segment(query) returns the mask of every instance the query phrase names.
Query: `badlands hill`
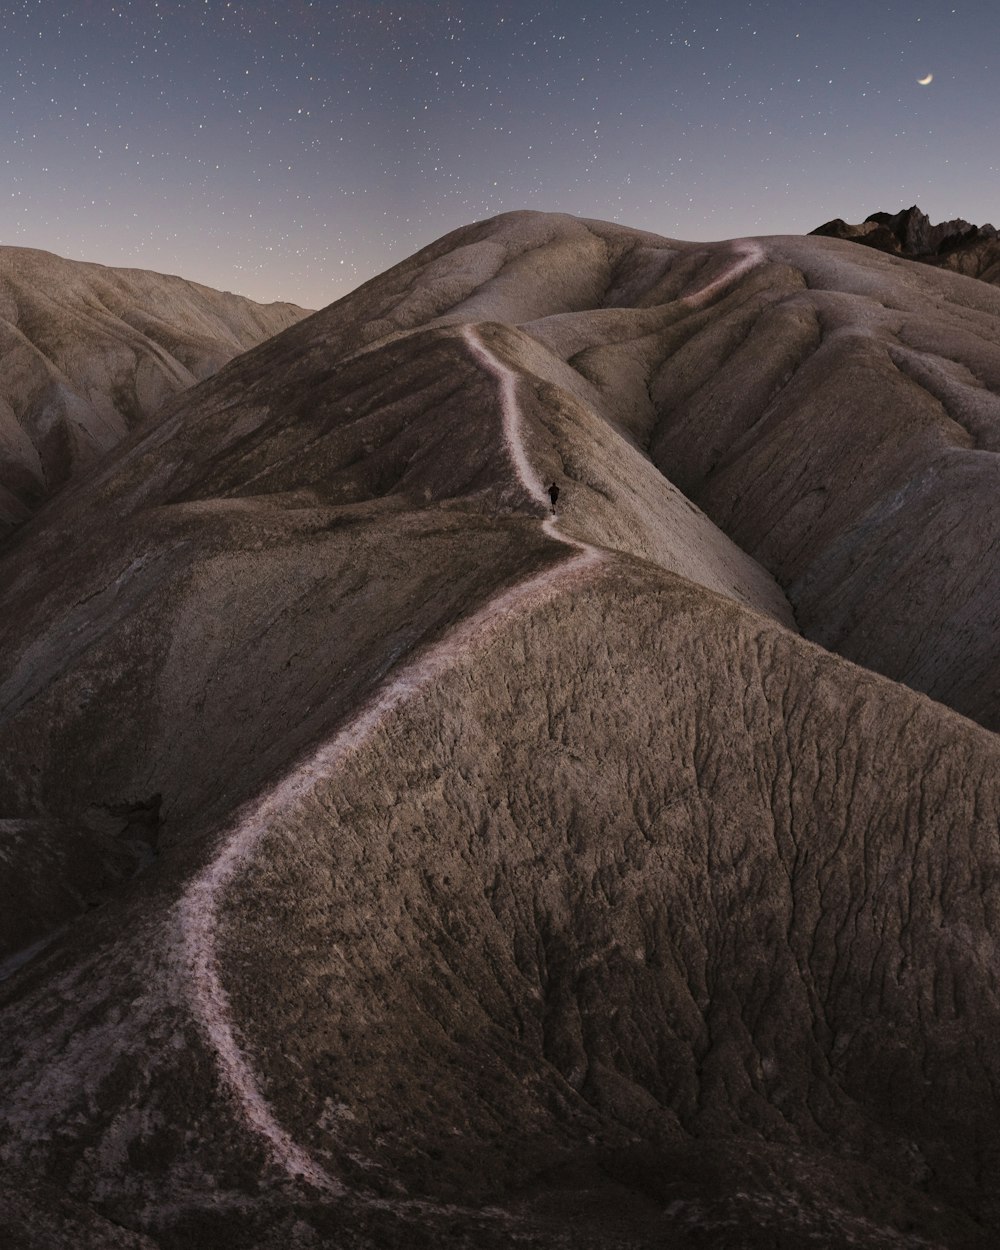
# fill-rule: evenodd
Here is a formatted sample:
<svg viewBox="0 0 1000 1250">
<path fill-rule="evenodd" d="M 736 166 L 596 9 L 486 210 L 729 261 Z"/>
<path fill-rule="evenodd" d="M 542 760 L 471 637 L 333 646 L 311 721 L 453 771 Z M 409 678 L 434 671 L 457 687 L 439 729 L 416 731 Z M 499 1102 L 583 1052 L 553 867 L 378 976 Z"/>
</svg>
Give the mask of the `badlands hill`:
<svg viewBox="0 0 1000 1250">
<path fill-rule="evenodd" d="M 288 303 L 264 305 L 172 276 L 70 261 L 39 250 L 0 246 L 0 350 L 4 365 L 0 388 L 0 537 L 25 519 L 43 501 L 79 471 L 101 459 L 126 433 L 178 392 L 209 376 L 227 361 L 306 315 L 306 311 Z"/>
<path fill-rule="evenodd" d="M 600 1247 L 989 1247 L 998 1243 L 1000 823 L 996 459 L 1000 434 L 1000 292 L 985 284 L 821 237 L 686 244 L 599 222 L 521 212 L 460 230 L 186 390 L 0 549 L 0 789 L 6 961 L 0 992 L 0 1233 L 23 1247 Z"/>
</svg>

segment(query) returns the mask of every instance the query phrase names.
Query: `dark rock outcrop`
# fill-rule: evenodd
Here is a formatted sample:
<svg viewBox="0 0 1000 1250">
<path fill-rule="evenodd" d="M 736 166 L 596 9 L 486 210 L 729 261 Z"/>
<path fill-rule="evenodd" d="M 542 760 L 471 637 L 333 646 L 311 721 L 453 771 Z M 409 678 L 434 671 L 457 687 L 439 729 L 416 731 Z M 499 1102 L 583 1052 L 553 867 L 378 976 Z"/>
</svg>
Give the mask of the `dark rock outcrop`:
<svg viewBox="0 0 1000 1250">
<path fill-rule="evenodd" d="M 893 255 L 902 255 L 902 249 L 899 239 L 886 225 L 875 221 L 870 218 L 859 224 L 851 224 L 838 217 L 812 231 L 812 235 L 835 238 L 859 243 Z"/>
<path fill-rule="evenodd" d="M 933 265 L 993 283 L 1000 281 L 1000 242 L 996 228 L 990 224 L 976 226 L 960 218 L 932 225 L 928 217 L 916 205 L 894 214 L 876 212 L 859 225 L 851 225 L 838 217 L 817 228 L 811 234 L 857 242 L 884 252 Z"/>
<path fill-rule="evenodd" d="M 915 258 L 936 255 L 962 246 L 976 239 L 995 239 L 998 233 L 991 224 L 978 227 L 962 219 L 955 219 L 933 225 L 927 215 L 914 205 L 895 214 L 877 213 L 871 215 L 866 221 L 885 227 L 897 240 L 902 254 Z"/>
</svg>

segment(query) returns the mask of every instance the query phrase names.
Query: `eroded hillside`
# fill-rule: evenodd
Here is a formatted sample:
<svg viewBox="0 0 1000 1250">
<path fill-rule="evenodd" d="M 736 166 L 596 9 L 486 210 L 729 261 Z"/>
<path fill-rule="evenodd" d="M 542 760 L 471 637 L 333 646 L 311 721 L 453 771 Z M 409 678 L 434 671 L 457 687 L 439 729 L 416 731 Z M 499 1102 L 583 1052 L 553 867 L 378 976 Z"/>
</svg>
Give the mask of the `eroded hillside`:
<svg viewBox="0 0 1000 1250">
<path fill-rule="evenodd" d="M 306 315 L 307 311 L 285 302 L 265 305 L 168 275 L 69 261 L 40 250 L 0 246 L 0 349 L 5 363 L 0 388 L 0 536 L 22 522 L 37 506 L 85 468 L 97 462 L 144 418 L 153 414 L 169 398 L 213 373 L 227 361 Z"/>
<path fill-rule="evenodd" d="M 1000 293 L 829 240 L 767 239 L 697 246 L 574 218 L 518 213 L 460 231 L 192 388 L 11 540 L 0 559 L 10 605 L 0 644 L 0 802 L 7 876 L 0 1153 L 7 1174 L 0 1223 L 29 1246 L 456 1246 L 983 1247 L 996 1241 L 997 976 L 1000 745 L 987 727 L 996 715 L 992 485 Z"/>
</svg>

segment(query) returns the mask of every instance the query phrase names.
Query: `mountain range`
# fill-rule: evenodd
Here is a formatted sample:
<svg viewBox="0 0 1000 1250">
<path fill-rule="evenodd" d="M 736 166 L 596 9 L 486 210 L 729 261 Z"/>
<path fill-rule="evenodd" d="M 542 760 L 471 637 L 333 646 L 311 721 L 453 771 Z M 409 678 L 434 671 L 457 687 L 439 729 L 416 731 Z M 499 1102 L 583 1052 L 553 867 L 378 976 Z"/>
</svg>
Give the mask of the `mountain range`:
<svg viewBox="0 0 1000 1250">
<path fill-rule="evenodd" d="M 998 1242 L 1000 801 L 997 460 L 1000 443 L 1000 292 L 988 283 L 831 237 L 782 236 L 700 244 L 557 214 L 516 212 L 455 231 L 319 313 L 273 309 L 288 326 L 168 397 L 15 527 L 0 547 L 0 848 L 4 857 L 0 1014 L 0 1230 L 11 1246 L 142 1250 L 420 1247 L 864 1247 L 984 1250 Z"/>
<path fill-rule="evenodd" d="M 1000 285 L 1000 236 L 992 224 L 977 226 L 963 219 L 956 219 L 933 225 L 928 216 L 916 206 L 893 214 L 879 212 L 872 214 L 863 223 L 851 225 L 838 217 L 817 228 L 812 234 L 856 242 L 890 254 L 907 258 Z"/>
</svg>

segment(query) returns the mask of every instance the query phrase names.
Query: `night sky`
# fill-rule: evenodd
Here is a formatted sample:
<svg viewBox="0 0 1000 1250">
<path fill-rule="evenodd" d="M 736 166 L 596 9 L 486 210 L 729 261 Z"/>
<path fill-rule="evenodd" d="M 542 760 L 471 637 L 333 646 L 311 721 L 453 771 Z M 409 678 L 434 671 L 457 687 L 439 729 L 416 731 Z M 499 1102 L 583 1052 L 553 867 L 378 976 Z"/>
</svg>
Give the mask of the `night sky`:
<svg viewBox="0 0 1000 1250">
<path fill-rule="evenodd" d="M 821 4 L 786 0 L 533 3 L 451 0 L 374 3 L 238 0 L 6 0 L 0 32 L 3 104 L 1 242 L 44 248 L 73 258 L 173 272 L 262 300 L 289 299 L 318 308 L 457 225 L 525 206 L 609 219 L 689 240 L 807 231 L 836 215 L 850 220 L 919 203 L 931 216 L 1000 222 L 1000 20 L 994 0 L 966 3 L 866 0 Z"/>
</svg>

